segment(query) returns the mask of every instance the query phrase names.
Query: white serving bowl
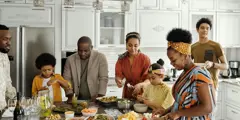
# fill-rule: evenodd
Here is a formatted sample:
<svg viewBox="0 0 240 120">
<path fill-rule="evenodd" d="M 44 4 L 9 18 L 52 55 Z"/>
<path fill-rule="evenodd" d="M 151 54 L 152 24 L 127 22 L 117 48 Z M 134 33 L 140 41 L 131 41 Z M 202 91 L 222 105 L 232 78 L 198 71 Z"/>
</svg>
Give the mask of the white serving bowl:
<svg viewBox="0 0 240 120">
<path fill-rule="evenodd" d="M 81 111 L 84 117 L 85 116 L 86 117 L 91 116 L 95 116 L 97 112 L 97 108 L 96 110 L 96 108 L 87 108 L 90 109 L 95 109 L 96 111 L 96 112 L 90 113 L 82 111 L 84 110 Z"/>
<path fill-rule="evenodd" d="M 148 108 L 148 106 L 144 104 L 136 103 L 138 104 L 134 104 L 134 110 L 137 112 L 142 113 L 147 112 Z"/>
<path fill-rule="evenodd" d="M 69 111 L 65 112 L 65 118 L 67 119 L 74 118 L 74 111 Z"/>
</svg>

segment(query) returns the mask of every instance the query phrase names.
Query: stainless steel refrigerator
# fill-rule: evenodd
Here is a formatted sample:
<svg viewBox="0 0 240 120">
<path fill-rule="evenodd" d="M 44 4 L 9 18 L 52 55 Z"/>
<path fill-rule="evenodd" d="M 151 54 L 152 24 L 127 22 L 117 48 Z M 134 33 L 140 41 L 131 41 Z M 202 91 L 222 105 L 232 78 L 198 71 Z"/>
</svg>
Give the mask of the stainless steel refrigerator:
<svg viewBox="0 0 240 120">
<path fill-rule="evenodd" d="M 50 53 L 54 55 L 54 28 L 45 28 L 27 27 L 21 26 L 19 27 L 10 27 L 10 32 L 12 37 L 11 42 L 11 49 L 9 53 L 8 54 L 10 59 L 11 73 L 10 72 L 13 86 L 16 87 L 17 91 L 21 92 L 24 96 L 30 97 L 31 95 L 32 82 L 35 75 L 39 74 L 40 72 L 35 66 L 35 58 L 42 53 L 46 52 Z"/>
</svg>

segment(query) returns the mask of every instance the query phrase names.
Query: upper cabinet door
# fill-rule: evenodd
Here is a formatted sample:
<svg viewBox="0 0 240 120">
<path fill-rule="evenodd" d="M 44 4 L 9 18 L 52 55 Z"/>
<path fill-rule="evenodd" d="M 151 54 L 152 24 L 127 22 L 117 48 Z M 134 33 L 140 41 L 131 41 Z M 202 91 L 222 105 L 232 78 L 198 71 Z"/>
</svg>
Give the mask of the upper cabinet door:
<svg viewBox="0 0 240 120">
<path fill-rule="evenodd" d="M 217 13 L 217 39 L 220 44 L 225 47 L 229 47 L 240 46 L 240 33 L 239 35 L 240 27 L 240 13 Z"/>
<path fill-rule="evenodd" d="M 160 3 L 160 9 L 165 9 L 170 10 L 174 9 L 172 10 L 181 10 L 182 3 L 181 0 L 161 0 Z"/>
<path fill-rule="evenodd" d="M 0 0 L 0 3 L 25 3 L 25 0 Z"/>
<path fill-rule="evenodd" d="M 63 34 L 62 39 L 62 49 L 65 50 L 76 50 L 77 48 L 77 43 L 78 39 L 82 36 L 87 36 L 91 38 L 93 40 L 94 38 L 94 28 L 95 24 L 94 23 L 95 13 L 93 8 L 91 7 L 76 7 L 75 5 L 74 10 L 68 9 L 64 9 L 63 7 L 62 16 L 62 30 Z M 91 41 L 93 42 L 95 41 Z"/>
<path fill-rule="evenodd" d="M 215 5 L 216 1 L 214 0 L 189 0 L 190 4 L 189 7 L 190 5 L 190 10 L 207 11 L 211 11 L 215 10 Z"/>
<path fill-rule="evenodd" d="M 47 4 L 54 4 L 55 0 L 44 0 L 44 3 Z M 28 4 L 33 3 L 34 0 L 26 0 L 26 3 L 30 3 Z"/>
<path fill-rule="evenodd" d="M 53 27 L 54 25 L 54 6 L 52 5 L 45 5 L 45 7 L 40 9 L 32 9 L 32 5 L 25 4 L 17 5 L 11 5 L 1 4 L 0 7 L 0 23 L 6 24 L 12 26 L 26 25 L 34 27 Z"/>
<path fill-rule="evenodd" d="M 141 46 L 144 47 L 167 47 L 166 35 L 172 28 L 181 27 L 181 12 L 177 11 L 171 11 L 167 12 L 161 11 L 138 11 L 137 16 L 137 29 L 141 36 Z"/>
<path fill-rule="evenodd" d="M 240 0 L 218 0 L 217 3 L 218 12 L 219 11 L 240 11 Z"/>
<path fill-rule="evenodd" d="M 137 0 L 137 9 L 159 9 L 159 7 L 160 3 L 159 5 L 160 0 Z"/>
</svg>

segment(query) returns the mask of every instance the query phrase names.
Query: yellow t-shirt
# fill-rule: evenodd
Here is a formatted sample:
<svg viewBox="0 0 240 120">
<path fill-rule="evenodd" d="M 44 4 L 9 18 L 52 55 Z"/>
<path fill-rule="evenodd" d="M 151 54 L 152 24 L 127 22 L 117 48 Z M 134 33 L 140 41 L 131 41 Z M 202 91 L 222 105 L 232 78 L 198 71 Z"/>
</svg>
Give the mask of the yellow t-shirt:
<svg viewBox="0 0 240 120">
<path fill-rule="evenodd" d="M 145 89 L 143 94 L 143 98 L 144 97 L 150 100 L 151 100 L 156 104 L 161 106 L 166 109 L 170 107 L 173 104 L 174 100 L 174 99 L 172 95 L 171 88 L 164 83 L 163 83 L 159 85 L 148 85 Z"/>
</svg>

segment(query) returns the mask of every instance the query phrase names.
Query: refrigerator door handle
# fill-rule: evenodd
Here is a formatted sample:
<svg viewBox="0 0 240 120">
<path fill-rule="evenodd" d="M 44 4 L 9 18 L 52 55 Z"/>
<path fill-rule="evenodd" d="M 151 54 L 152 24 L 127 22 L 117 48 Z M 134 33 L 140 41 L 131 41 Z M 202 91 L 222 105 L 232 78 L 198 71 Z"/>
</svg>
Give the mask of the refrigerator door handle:
<svg viewBox="0 0 240 120">
<path fill-rule="evenodd" d="M 20 76 L 21 78 L 20 73 L 20 55 L 21 57 L 20 53 L 21 54 L 19 51 L 16 55 L 16 87 L 17 91 L 20 91 L 20 79 L 21 81 Z M 21 31 L 20 27 L 17 27 L 16 38 L 16 52 L 21 50 L 21 45 L 20 47 L 21 43 Z"/>
<path fill-rule="evenodd" d="M 25 81 L 26 83 L 26 69 L 25 64 L 26 66 L 25 60 L 26 62 L 25 57 L 25 37 L 26 39 L 25 34 L 25 27 L 24 26 L 20 26 L 21 30 L 21 50 L 22 48 L 21 52 L 22 50 L 21 57 L 22 61 L 21 59 L 22 64 L 21 62 L 22 68 L 22 93 L 25 97 L 26 93 L 26 90 L 25 92 L 26 86 L 24 85 L 26 85 Z"/>
</svg>

